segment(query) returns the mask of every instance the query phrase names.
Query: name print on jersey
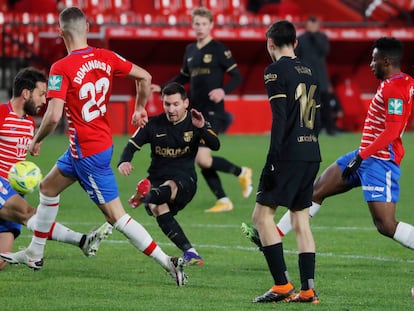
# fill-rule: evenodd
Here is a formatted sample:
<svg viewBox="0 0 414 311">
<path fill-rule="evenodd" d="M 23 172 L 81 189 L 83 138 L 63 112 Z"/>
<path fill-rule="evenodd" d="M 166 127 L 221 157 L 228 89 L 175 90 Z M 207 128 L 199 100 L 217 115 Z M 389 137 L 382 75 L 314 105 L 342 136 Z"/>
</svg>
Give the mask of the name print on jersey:
<svg viewBox="0 0 414 311">
<path fill-rule="evenodd" d="M 86 74 L 90 71 L 95 69 L 99 69 L 106 72 L 109 76 L 111 73 L 111 66 L 105 63 L 98 60 L 90 60 L 82 65 L 77 72 L 75 77 L 74 77 L 73 81 L 78 84 L 81 85 L 84 78 Z"/>
</svg>

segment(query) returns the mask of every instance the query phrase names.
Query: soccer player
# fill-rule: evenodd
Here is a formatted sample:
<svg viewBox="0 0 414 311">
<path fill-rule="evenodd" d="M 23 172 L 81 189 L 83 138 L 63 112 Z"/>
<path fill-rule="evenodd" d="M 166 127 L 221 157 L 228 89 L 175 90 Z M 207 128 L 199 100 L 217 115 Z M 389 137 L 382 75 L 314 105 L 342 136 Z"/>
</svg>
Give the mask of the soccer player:
<svg viewBox="0 0 414 311">
<path fill-rule="evenodd" d="M 211 37 L 211 31 L 213 27 L 213 13 L 205 7 L 200 7 L 193 10 L 192 15 L 192 26 L 196 36 L 196 42 L 188 45 L 186 49 L 180 74 L 169 81 L 184 84 L 190 81 L 190 102 L 192 107 L 200 111 L 209 122 L 216 133 L 221 132 L 225 118 L 224 101 L 225 95 L 230 93 L 241 83 L 242 79 L 240 72 L 230 50 L 220 42 Z M 228 173 L 237 176 L 242 188 L 242 194 L 246 199 L 252 192 L 252 170 L 247 167 L 241 167 L 222 157 L 212 156 L 210 148 L 201 145 L 195 159 L 209 187 L 217 199 L 216 204 L 205 212 L 223 212 L 233 210 L 233 204 L 224 191 L 218 172 Z M 159 93 L 163 86 L 152 84 L 152 90 Z M 229 75 L 229 81 L 224 85 L 225 74 Z"/>
<path fill-rule="evenodd" d="M 183 258 L 186 265 L 202 265 L 204 261 L 192 245 L 174 216 L 188 204 L 196 193 L 197 185 L 197 176 L 194 164 L 197 151 L 200 145 L 206 146 L 213 150 L 218 150 L 220 146 L 219 140 L 209 123 L 205 121 L 203 115 L 195 109 L 188 110 L 189 102 L 184 86 L 175 82 L 166 85 L 162 91 L 163 106 L 165 112 L 150 119 L 148 123 L 134 134 L 124 149 L 118 167 L 119 172 L 124 175 L 129 175 L 133 169 L 131 162 L 134 153 L 140 150 L 144 144 L 151 143 L 151 163 L 148 169 L 149 176 L 138 183 L 136 194 L 132 196 L 129 202 L 134 209 L 143 201 L 149 214 L 156 217 L 157 223 L 163 232 L 178 248 L 184 252 Z"/>
<path fill-rule="evenodd" d="M 46 88 L 47 78 L 44 73 L 34 68 L 24 68 L 17 73 L 14 79 L 12 98 L 6 103 L 0 105 L 0 183 L 2 190 L 0 194 L 0 253 L 12 252 L 14 241 L 20 234 L 22 225 L 33 231 L 36 217 L 36 209 L 30 205 L 26 200 L 11 187 L 7 179 L 9 170 L 16 162 L 26 160 L 27 151 L 32 140 L 36 126 L 33 116 L 36 116 L 46 102 Z M 85 234 L 75 232 L 59 223 L 54 223 L 47 234 L 47 238 L 79 246 L 86 256 L 94 256 L 102 240 L 109 235 L 111 231 L 109 224 L 105 223 L 98 229 Z M 6 266 L 6 262 L 0 260 L 0 271 Z"/>
<path fill-rule="evenodd" d="M 133 245 L 145 254 L 155 259 L 173 278 L 178 286 L 184 285 L 186 277 L 183 271 L 183 259 L 167 256 L 155 242 L 145 228 L 126 213 L 119 198 L 115 176 L 110 165 L 113 149 L 112 135 L 106 113 L 112 88 L 112 84 L 114 76 L 128 76 L 136 81 L 137 97 L 133 120 L 136 125 L 142 126 L 148 121 L 145 107 L 150 91 L 151 76 L 146 70 L 128 61 L 111 51 L 92 47 L 87 44 L 88 23 L 83 12 L 78 7 L 68 7 L 61 12 L 59 18 L 60 32 L 68 52 L 67 56 L 53 64 L 50 70 L 47 96 L 49 103 L 41 124 L 29 148 L 31 154 L 38 154 L 40 144 L 46 136 L 53 132 L 61 118 L 64 109 L 68 120 L 69 146 L 40 184 L 40 199 L 33 238 L 27 249 L 13 254 L 1 255 L 5 260 L 28 264 L 38 261 L 38 268 L 42 267 L 42 260 L 48 232 L 58 213 L 60 193 L 77 181 L 88 195 L 102 211 L 109 223 L 126 236 Z"/>
<path fill-rule="evenodd" d="M 266 162 L 261 175 L 252 218 L 260 235 L 263 253 L 274 281 L 273 287 L 264 294 L 253 299 L 254 303 L 263 303 L 283 301 L 290 302 L 303 302 L 318 304 L 319 300 L 314 288 L 315 260 L 315 244 L 309 223 L 309 209 L 312 197 L 313 183 L 319 168 L 321 159 L 317 133 L 317 126 L 320 106 L 317 82 L 310 68 L 304 64 L 295 56 L 294 49 L 297 43 L 295 26 L 287 21 L 278 21 L 270 26 L 266 33 L 267 41 L 267 49 L 273 63 L 265 69 L 264 80 L 272 112 L 272 123 L 269 149 Z M 282 239 L 275 227 L 273 219 L 278 205 L 286 206 L 290 213 L 298 247 L 299 266 L 301 285 L 300 293 L 295 293 L 295 288 L 289 277 L 284 257 Z"/>
<path fill-rule="evenodd" d="M 311 218 L 318 212 L 324 199 L 334 195 L 346 192 L 357 187 L 361 187 L 374 223 L 379 233 L 396 241 L 406 247 L 414 249 L 414 226 L 395 219 L 396 204 L 399 196 L 399 190 L 400 164 L 404 155 L 402 137 L 412 110 L 414 90 L 414 79 L 401 71 L 400 66 L 403 54 L 402 42 L 394 38 L 385 37 L 379 39 L 374 42 L 370 66 L 375 75 L 381 82 L 370 104 L 365 121 L 359 148 L 340 157 L 325 170 L 316 180 L 314 186 L 313 203 L 309 211 Z M 287 234 L 292 228 L 290 214 L 285 214 L 277 225 L 278 231 L 283 235 Z M 254 228 L 244 225 L 244 232 L 253 240 L 258 241 Z"/>
</svg>

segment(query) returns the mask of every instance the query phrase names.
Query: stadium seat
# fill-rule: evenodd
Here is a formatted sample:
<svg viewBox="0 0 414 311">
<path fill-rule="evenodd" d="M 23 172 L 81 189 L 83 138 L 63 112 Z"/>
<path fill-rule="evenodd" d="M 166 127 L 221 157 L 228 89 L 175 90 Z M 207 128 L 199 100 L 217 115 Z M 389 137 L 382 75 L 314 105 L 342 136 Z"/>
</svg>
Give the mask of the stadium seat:
<svg viewBox="0 0 414 311">
<path fill-rule="evenodd" d="M 129 11 L 122 13 L 113 15 L 114 19 L 114 22 L 121 25 L 131 25 L 138 24 L 142 23 L 142 16 L 133 12 L 127 12 Z"/>
<path fill-rule="evenodd" d="M 106 12 L 111 10 L 111 3 L 107 0 L 84 0 L 84 11 L 87 15 L 92 16 L 99 14 L 105 14 Z"/>
<path fill-rule="evenodd" d="M 111 14 L 115 14 L 126 13 L 130 11 L 131 11 L 131 1 L 129 0 L 108 0 L 109 2 L 109 6 L 107 12 Z"/>
<path fill-rule="evenodd" d="M 343 82 L 339 84 L 335 87 L 335 92 L 341 104 L 343 112 L 343 117 L 337 120 L 337 127 L 343 130 L 348 131 L 361 131 L 362 129 L 366 113 L 366 108 L 363 104 L 361 100 L 361 91 L 357 83 L 350 78 L 345 78 Z"/>
<path fill-rule="evenodd" d="M 219 14 L 214 14 L 214 25 L 222 27 L 232 25 L 234 24 L 233 19 L 231 15 L 227 14 L 217 13 Z"/>
<path fill-rule="evenodd" d="M 200 5 L 200 1 L 196 0 L 181 0 L 180 2 L 180 6 L 179 10 L 181 14 L 186 14 L 191 15 L 192 10 Z"/>
<path fill-rule="evenodd" d="M 283 1 L 279 3 L 269 3 L 264 5 L 259 9 L 258 14 L 269 14 L 283 16 L 281 17 L 288 15 L 293 15 L 297 16 L 302 14 L 300 7 L 296 4 L 292 2 L 283 2 Z"/>
<path fill-rule="evenodd" d="M 156 14 L 158 14 L 167 16 L 167 15 L 179 12 L 181 8 L 180 4 L 180 0 L 154 0 L 154 6 Z"/>
<path fill-rule="evenodd" d="M 67 7 L 79 7 L 79 8 L 83 9 L 85 5 L 84 0 L 62 0 L 63 4 Z"/>
<path fill-rule="evenodd" d="M 203 3 L 203 5 L 212 11 L 214 15 L 221 13 L 227 13 L 226 10 L 227 7 L 225 2 L 220 0 L 205 0 L 201 2 Z"/>
<path fill-rule="evenodd" d="M 0 13 L 2 13 L 2 14 L 9 11 L 8 5 L 8 1 L 6 0 L 0 0 Z"/>
<path fill-rule="evenodd" d="M 238 15 L 244 13 L 246 13 L 247 9 L 246 8 L 246 0 L 228 0 L 228 4 L 225 9 L 226 9 L 226 13 L 234 15 Z"/>
<path fill-rule="evenodd" d="M 238 22 L 237 24 L 241 26 L 255 26 L 256 24 L 256 18 L 254 14 L 246 13 L 239 13 L 237 17 Z"/>
<path fill-rule="evenodd" d="M 257 20 L 258 18 L 258 23 L 263 26 L 270 26 L 270 24 L 271 24 L 280 19 L 281 18 L 277 15 L 265 14 L 259 14 Z"/>
</svg>

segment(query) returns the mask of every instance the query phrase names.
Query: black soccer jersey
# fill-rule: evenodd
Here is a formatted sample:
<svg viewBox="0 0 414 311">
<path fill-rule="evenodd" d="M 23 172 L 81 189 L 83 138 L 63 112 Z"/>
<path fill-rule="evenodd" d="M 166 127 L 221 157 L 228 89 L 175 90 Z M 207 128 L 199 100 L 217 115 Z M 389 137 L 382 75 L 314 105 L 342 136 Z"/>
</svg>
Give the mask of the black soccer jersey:
<svg viewBox="0 0 414 311">
<path fill-rule="evenodd" d="M 148 172 L 151 177 L 155 179 L 170 179 L 178 173 L 183 174 L 189 174 L 195 181 L 197 178 L 194 164 L 199 145 L 203 144 L 213 150 L 218 150 L 221 145 L 217 136 L 209 127 L 207 123 L 205 127 L 200 129 L 193 126 L 191 118 L 191 114 L 187 112 L 185 118 L 176 124 L 169 121 L 164 113 L 151 118 L 147 124 L 133 135 L 124 149 L 119 164 L 123 162 L 131 162 L 134 152 L 140 150 L 143 145 L 149 143 L 151 144 L 151 163 Z"/>
<path fill-rule="evenodd" d="M 186 48 L 180 75 L 173 79 L 172 81 L 184 84 L 190 81 L 190 102 L 193 107 L 202 112 L 207 119 L 211 111 L 219 113 L 224 112 L 224 105 L 223 101 L 217 104 L 211 101 L 208 95 L 211 90 L 218 88 L 223 88 L 226 94 L 229 93 L 241 83 L 241 76 L 230 50 L 217 40 L 212 40 L 199 50 L 196 43 L 189 44 Z M 233 77 L 224 87 L 223 85 L 225 72 L 227 72 Z"/>
<path fill-rule="evenodd" d="M 316 81 L 310 68 L 305 65 L 297 58 L 291 58 L 285 56 L 270 65 L 265 69 L 264 80 L 272 111 L 272 121 L 271 139 L 269 151 L 275 158 L 275 160 L 283 161 L 287 160 L 292 161 L 321 161 L 317 132 L 320 106 L 319 101 L 319 92 Z"/>
</svg>

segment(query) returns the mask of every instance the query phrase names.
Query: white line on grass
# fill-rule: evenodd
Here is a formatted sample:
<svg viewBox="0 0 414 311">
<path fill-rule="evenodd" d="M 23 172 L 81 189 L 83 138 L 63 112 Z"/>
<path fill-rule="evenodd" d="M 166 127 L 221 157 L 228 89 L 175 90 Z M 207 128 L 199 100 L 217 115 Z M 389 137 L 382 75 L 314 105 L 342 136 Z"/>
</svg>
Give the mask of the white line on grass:
<svg viewBox="0 0 414 311">
<path fill-rule="evenodd" d="M 414 260 L 405 260 L 397 258 L 378 257 L 374 256 L 352 255 L 353 254 L 348 255 L 332 253 L 324 253 L 318 252 L 316 256 L 331 257 L 335 257 L 349 259 L 358 259 L 385 262 L 410 263 L 414 263 Z M 260 252 L 256 247 L 232 246 L 217 245 L 201 244 L 193 244 L 195 247 L 200 248 L 221 249 L 224 250 L 234 249 L 246 251 L 251 251 Z M 126 240 L 113 240 L 110 239 L 103 242 L 108 243 L 119 244 L 123 244 L 130 243 Z M 174 244 L 170 243 L 157 242 L 158 245 L 163 246 L 174 246 Z M 297 254 L 297 251 L 284 249 L 284 252 L 290 254 Z"/>
<path fill-rule="evenodd" d="M 335 227 L 337 226 L 312 226 L 312 230 L 333 230 L 356 231 L 376 231 L 376 228 L 374 226 L 366 227 L 359 227 L 341 226 Z M 240 228 L 240 225 L 236 224 L 185 224 L 186 227 L 205 228 Z M 88 226 L 92 226 L 90 227 L 96 226 L 96 223 L 86 222 L 63 222 L 61 223 L 70 227 L 75 225 Z M 145 227 L 152 227 L 159 226 L 155 223 L 151 223 L 139 222 Z"/>
<path fill-rule="evenodd" d="M 316 256 L 331 257 L 335 257 L 349 259 L 353 259 L 370 260 L 384 262 L 410 263 L 414 263 L 414 260 L 405 260 L 397 258 L 357 255 L 349 254 L 349 255 L 333 253 L 324 253 L 318 252 Z M 200 248 L 221 249 L 225 250 L 234 249 L 245 251 L 253 251 L 258 252 L 257 247 L 230 246 L 203 244 L 195 244 L 193 245 Z M 312 230 L 344 230 L 348 231 L 352 230 L 357 231 L 372 231 L 376 229 L 372 227 L 341 227 L 319 226 L 313 226 Z M 222 228 L 239 228 L 239 225 L 227 224 L 223 225 L 217 224 L 186 224 L 186 227 Z M 96 223 L 82 222 L 66 222 L 63 224 L 70 226 L 76 225 L 89 226 L 96 226 Z M 130 242 L 126 240 L 109 239 L 104 241 L 105 243 L 116 244 L 126 244 Z M 157 226 L 154 223 L 140 223 L 145 227 Z M 156 242 L 161 246 L 175 246 L 171 243 L 168 243 Z M 284 251 L 289 254 L 297 254 L 297 251 L 284 249 Z M 27 236 L 25 237 L 29 238 L 32 236 Z"/>
</svg>

